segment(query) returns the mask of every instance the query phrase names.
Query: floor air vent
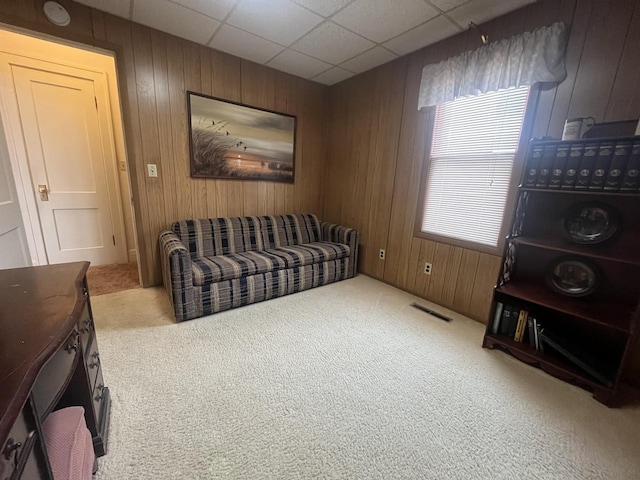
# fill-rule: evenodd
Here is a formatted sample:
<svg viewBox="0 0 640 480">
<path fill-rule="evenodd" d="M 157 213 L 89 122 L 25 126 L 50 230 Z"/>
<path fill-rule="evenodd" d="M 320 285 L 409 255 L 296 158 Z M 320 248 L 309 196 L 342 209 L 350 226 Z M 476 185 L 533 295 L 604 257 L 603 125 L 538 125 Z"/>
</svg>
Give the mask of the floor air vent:
<svg viewBox="0 0 640 480">
<path fill-rule="evenodd" d="M 419 310 L 429 314 L 449 323 L 452 319 L 446 316 L 432 310 L 424 306 L 420 305 L 416 303 L 412 303 L 411 306 Z"/>
</svg>

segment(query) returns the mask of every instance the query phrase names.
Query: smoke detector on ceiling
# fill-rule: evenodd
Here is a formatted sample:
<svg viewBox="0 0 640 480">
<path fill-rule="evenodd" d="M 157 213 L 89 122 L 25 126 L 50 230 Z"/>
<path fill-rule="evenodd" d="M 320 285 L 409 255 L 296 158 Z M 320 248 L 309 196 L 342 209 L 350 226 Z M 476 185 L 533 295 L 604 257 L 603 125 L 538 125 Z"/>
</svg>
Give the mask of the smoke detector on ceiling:
<svg viewBox="0 0 640 480">
<path fill-rule="evenodd" d="M 66 26 L 70 24 L 71 18 L 68 12 L 62 5 L 57 2 L 51 1 L 47 1 L 43 7 L 44 13 L 47 19 L 55 25 L 60 26 Z"/>
</svg>

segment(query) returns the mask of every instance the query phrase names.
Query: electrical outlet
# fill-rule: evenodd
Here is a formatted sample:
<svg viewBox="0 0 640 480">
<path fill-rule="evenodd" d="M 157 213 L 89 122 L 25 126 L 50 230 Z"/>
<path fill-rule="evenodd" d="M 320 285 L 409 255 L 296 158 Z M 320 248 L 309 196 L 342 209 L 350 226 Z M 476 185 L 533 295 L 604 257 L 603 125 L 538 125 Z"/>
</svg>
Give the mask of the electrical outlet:
<svg viewBox="0 0 640 480">
<path fill-rule="evenodd" d="M 158 175 L 157 168 L 156 164 L 147 164 L 147 169 L 149 178 L 150 177 L 157 177 Z"/>
<path fill-rule="evenodd" d="M 118 162 L 119 168 L 119 170 L 125 172 L 127 170 L 125 161 L 120 161 Z"/>
<path fill-rule="evenodd" d="M 385 260 L 385 251 L 384 249 L 380 249 L 379 254 L 379 259 L 384 260 Z"/>
<path fill-rule="evenodd" d="M 424 270 L 424 274 L 429 275 L 431 275 L 432 271 L 432 264 L 428 262 L 425 262 Z"/>
</svg>

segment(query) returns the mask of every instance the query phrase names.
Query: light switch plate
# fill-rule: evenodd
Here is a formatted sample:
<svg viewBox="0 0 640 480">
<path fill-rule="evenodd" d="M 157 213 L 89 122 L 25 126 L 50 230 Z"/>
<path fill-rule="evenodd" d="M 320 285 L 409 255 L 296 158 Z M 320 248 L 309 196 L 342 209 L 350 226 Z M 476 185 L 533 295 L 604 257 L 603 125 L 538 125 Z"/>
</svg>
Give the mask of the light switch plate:
<svg viewBox="0 0 640 480">
<path fill-rule="evenodd" d="M 156 164 L 147 164 L 147 169 L 149 178 L 150 177 L 157 177 L 158 175 L 157 168 Z"/>
</svg>

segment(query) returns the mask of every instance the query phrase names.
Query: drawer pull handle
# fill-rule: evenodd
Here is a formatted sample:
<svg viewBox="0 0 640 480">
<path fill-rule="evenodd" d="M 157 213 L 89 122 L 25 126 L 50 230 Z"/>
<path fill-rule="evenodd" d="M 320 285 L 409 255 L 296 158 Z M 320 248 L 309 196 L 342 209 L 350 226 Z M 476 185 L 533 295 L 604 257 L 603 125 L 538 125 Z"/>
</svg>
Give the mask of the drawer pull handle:
<svg viewBox="0 0 640 480">
<path fill-rule="evenodd" d="M 94 368 L 100 365 L 100 361 L 99 356 L 96 352 L 92 356 L 94 357 L 94 361 L 88 364 L 89 368 L 93 369 Z"/>
<path fill-rule="evenodd" d="M 82 326 L 80 330 L 81 335 L 82 334 L 89 333 L 91 330 L 91 320 L 89 317 L 82 322 Z"/>
<path fill-rule="evenodd" d="M 99 393 L 95 397 L 95 401 L 101 401 L 104 397 L 104 389 L 105 389 L 104 385 L 101 384 L 97 386 L 96 389 Z"/>
<path fill-rule="evenodd" d="M 10 460 L 12 454 L 15 454 L 15 458 L 14 461 L 17 466 L 18 460 L 18 456 L 20 447 L 22 446 L 22 442 L 15 442 L 13 438 L 9 438 L 4 448 L 3 453 L 6 459 Z"/>
</svg>

